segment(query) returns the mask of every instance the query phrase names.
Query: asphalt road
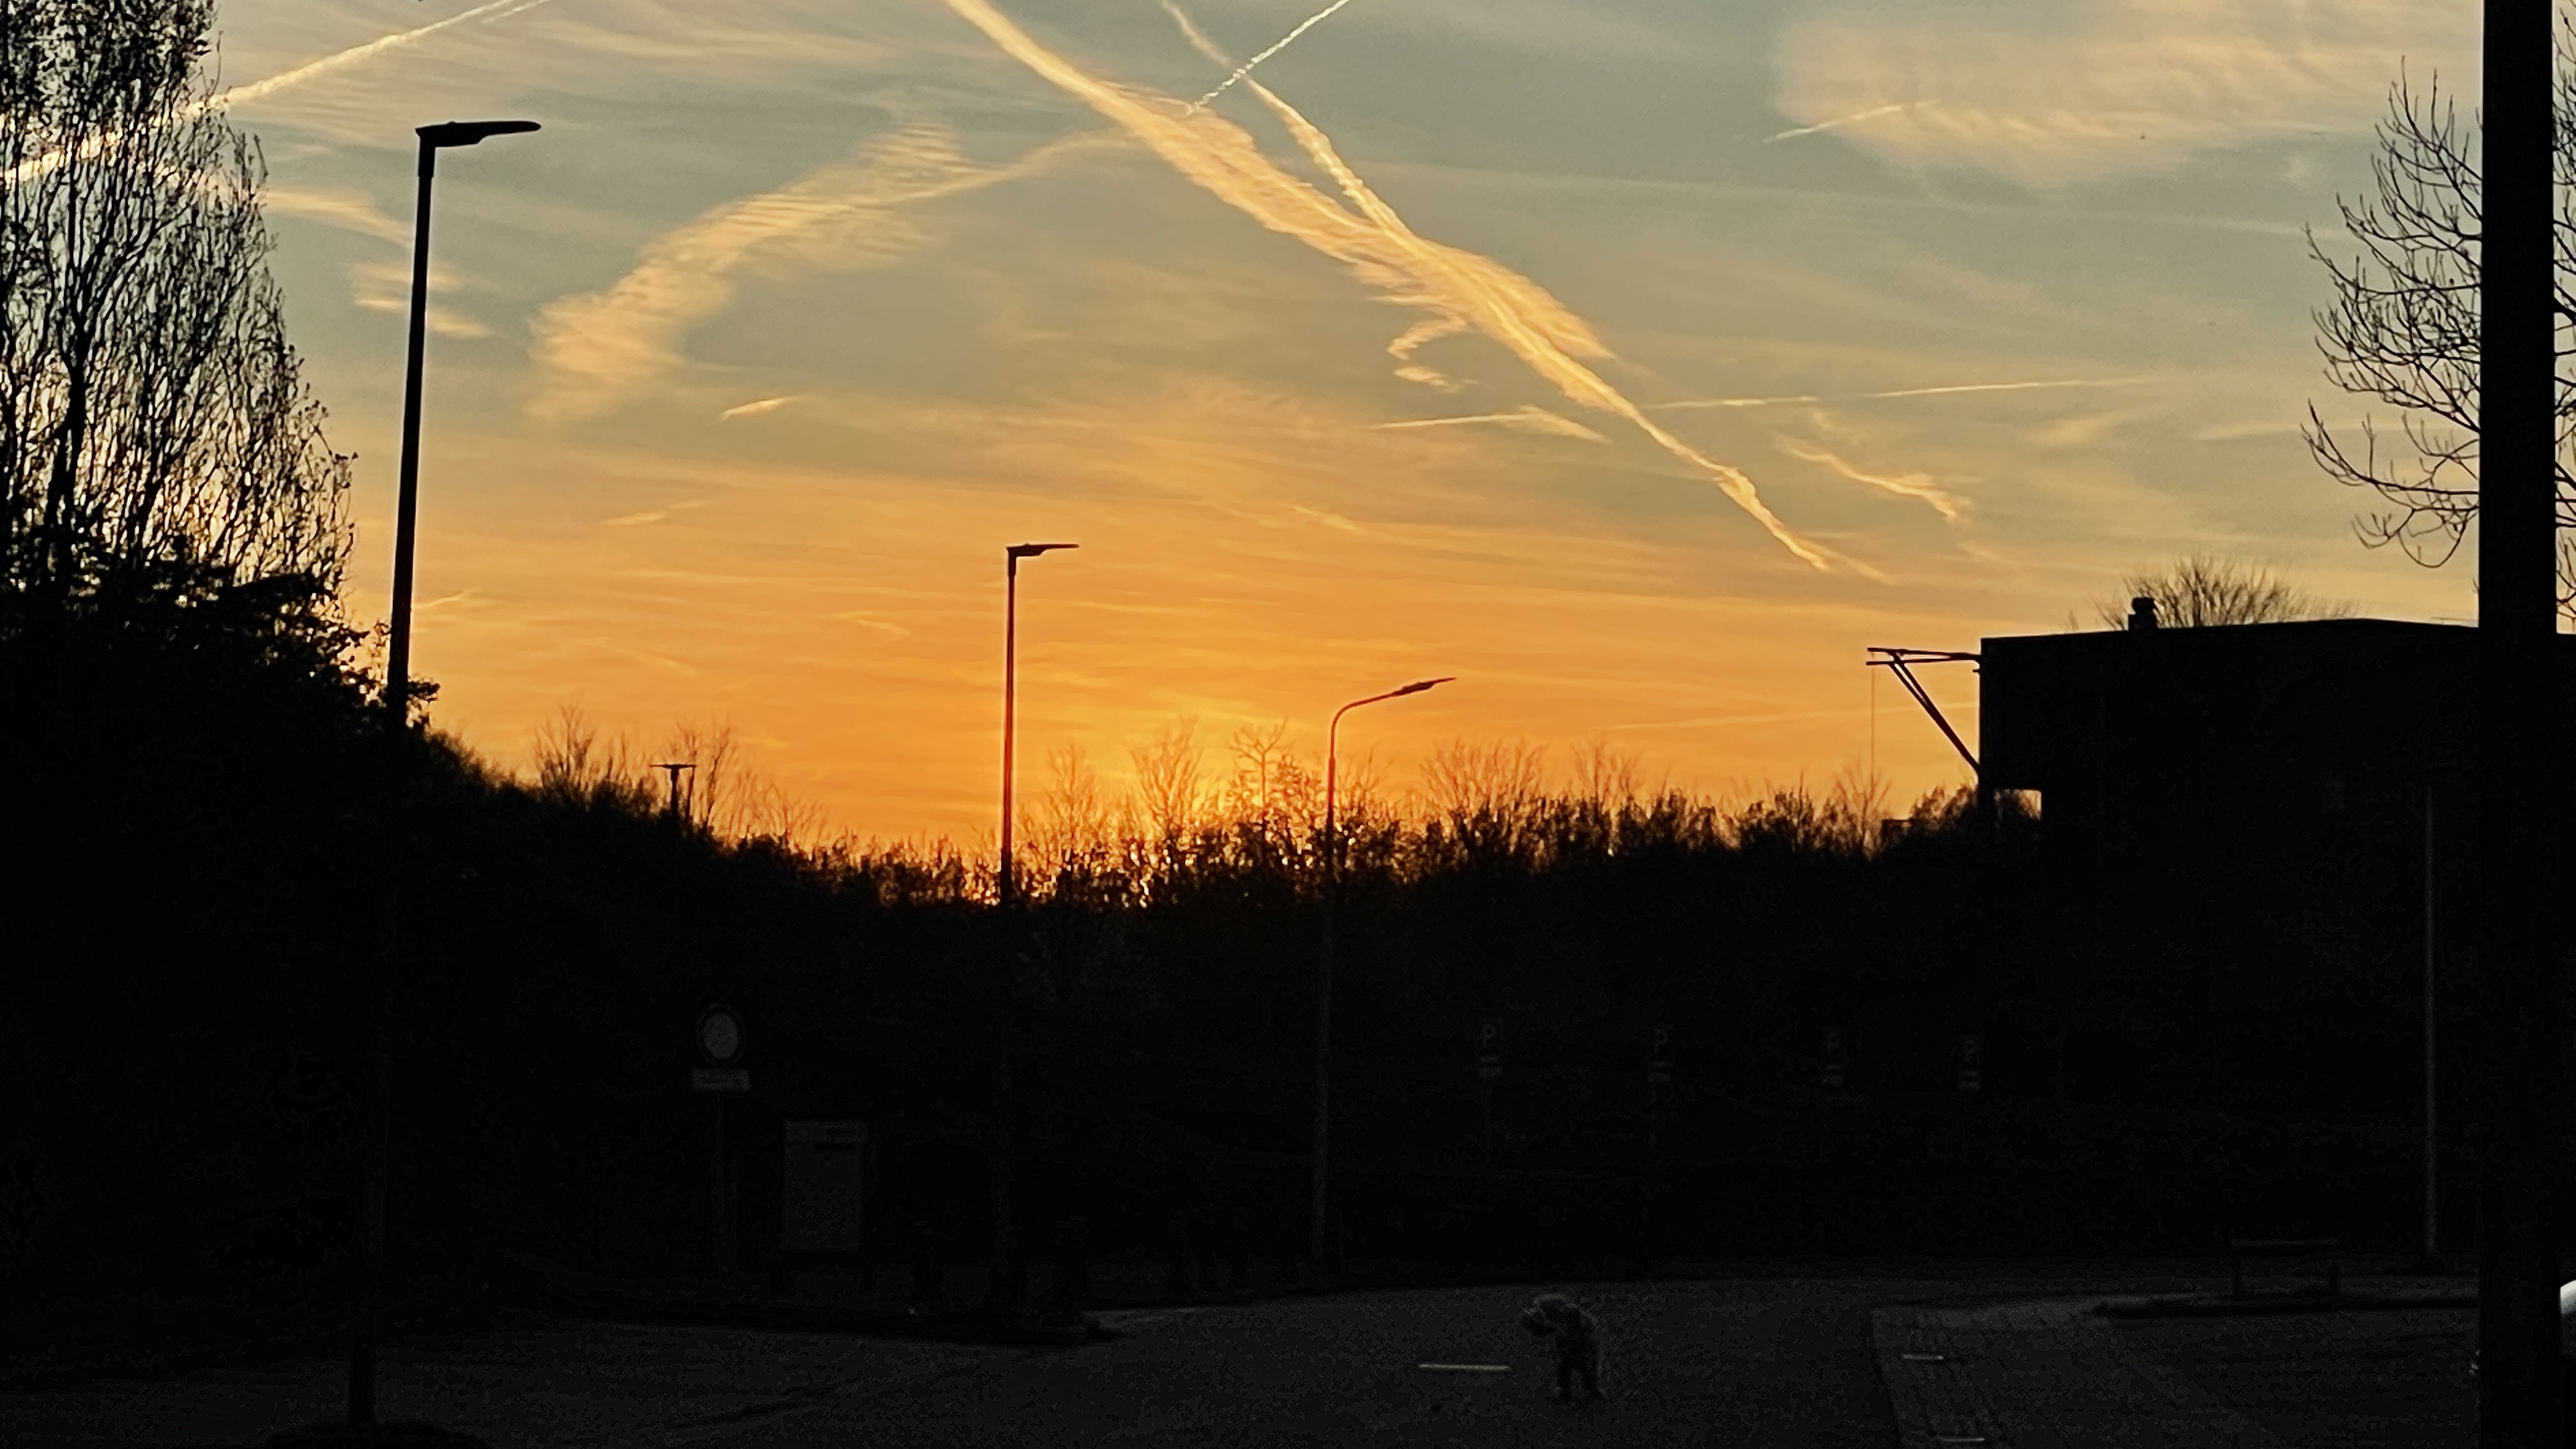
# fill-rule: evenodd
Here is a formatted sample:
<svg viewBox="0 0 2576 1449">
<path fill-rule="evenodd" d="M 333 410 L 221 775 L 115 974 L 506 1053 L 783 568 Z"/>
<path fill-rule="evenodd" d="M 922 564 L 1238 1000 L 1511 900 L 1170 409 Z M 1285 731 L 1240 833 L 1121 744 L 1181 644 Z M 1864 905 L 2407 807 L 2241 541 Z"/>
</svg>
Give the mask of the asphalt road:
<svg viewBox="0 0 2576 1449">
<path fill-rule="evenodd" d="M 981 1446 L 1560 1445 L 1893 1446 L 1896 1430 L 1873 1356 L 1869 1310 L 1890 1303 L 1966 1303 L 2062 1292 L 2156 1292 L 2208 1285 L 2170 1272 L 1906 1268 L 1692 1281 L 1565 1285 L 1604 1325 L 1604 1403 L 1555 1399 L 1550 1346 L 1517 1326 L 1533 1287 L 1357 1294 L 1103 1314 L 1124 1337 L 1073 1349 L 1022 1350 L 734 1330 L 570 1324 L 407 1343 L 386 1355 L 387 1416 L 427 1418 L 481 1435 L 497 1449 L 549 1446 L 694 1444 L 716 1449 L 778 1449 L 879 1444 Z M 250 1445 L 276 1429 L 329 1417 L 338 1405 L 338 1364 L 317 1361 L 65 1391 L 0 1395 L 0 1443 L 80 1446 Z M 1423 1364 L 1500 1365 L 1500 1372 L 1423 1368 Z"/>
<path fill-rule="evenodd" d="M 1011 1373 L 963 1376 L 933 1392 L 831 1414 L 836 1423 L 890 1430 L 903 1442 L 950 1445 L 1642 1445 L 1888 1446 L 1894 1434 L 1871 1352 L 1868 1285 L 1775 1283 L 1572 1287 L 1603 1326 L 1605 1400 L 1556 1400 L 1550 1346 L 1517 1326 L 1527 1289 L 1493 1289 L 1394 1294 L 1112 1317 L 1131 1336 L 1120 1342 L 1025 1360 Z M 809 1436 L 822 1425 L 780 1425 L 725 1440 L 726 1444 L 780 1446 L 853 1441 Z M 1500 1373 L 1422 1365 L 1502 1365 Z"/>
</svg>

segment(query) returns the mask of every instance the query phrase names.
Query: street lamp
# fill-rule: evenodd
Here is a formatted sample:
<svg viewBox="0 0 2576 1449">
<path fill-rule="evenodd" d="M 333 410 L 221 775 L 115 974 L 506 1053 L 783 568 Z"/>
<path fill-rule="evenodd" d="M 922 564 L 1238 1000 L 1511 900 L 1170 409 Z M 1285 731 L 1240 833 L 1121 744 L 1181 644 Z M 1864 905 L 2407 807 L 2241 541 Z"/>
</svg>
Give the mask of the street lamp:
<svg viewBox="0 0 2576 1449">
<path fill-rule="evenodd" d="M 1013 827 L 1015 700 L 1016 583 L 1020 560 L 1050 551 L 1080 547 L 1070 543 L 1025 543 L 1006 547 L 1006 641 L 1000 849 L 997 877 L 997 891 L 1000 904 L 1007 908 L 1014 900 Z"/>
<path fill-rule="evenodd" d="M 399 820 L 388 820 L 383 938 L 372 985 L 360 1253 L 362 1288 L 353 1314 L 347 1413 L 351 1428 L 366 1429 L 376 1423 L 377 1316 L 384 1289 L 390 1144 L 392 1011 L 399 926 L 401 847 Z M 418 184 L 394 568 L 383 706 L 389 723 L 397 733 L 408 724 L 410 630 L 416 529 L 418 454 L 427 297 L 432 183 L 437 149 L 478 144 L 489 136 L 538 130 L 538 122 L 523 120 L 442 123 L 419 127 Z"/>
<path fill-rule="evenodd" d="M 994 1219 L 988 1298 L 997 1309 L 1007 1301 L 1011 1248 L 1010 1163 L 1010 1089 L 1011 954 L 1014 949 L 1010 913 L 1016 901 L 1013 849 L 1016 647 L 1016 583 L 1021 559 L 1079 546 L 1071 543 L 1023 543 L 1006 547 L 1006 626 L 1000 847 L 997 868 L 997 898 L 1003 920 L 1002 978 L 996 1000 L 997 1022 L 994 1079 L 995 1100 Z"/>
<path fill-rule="evenodd" d="M 1325 1260 L 1328 1164 L 1330 1021 L 1335 906 L 1338 877 L 1336 801 L 1338 725 L 1343 715 L 1360 706 L 1426 691 L 1456 677 L 1446 676 L 1416 681 L 1390 691 L 1349 702 L 1335 712 L 1328 728 L 1326 815 L 1323 839 L 1324 868 L 1323 915 L 1319 949 L 1315 1095 L 1311 1171 L 1309 1258 L 1320 1268 Z"/>
<path fill-rule="evenodd" d="M 399 471 L 396 553 L 390 618 L 384 702 L 397 726 L 406 722 L 409 687 L 410 624 L 416 529 L 418 459 L 428 282 L 431 204 L 436 152 L 440 149 L 476 145 L 490 136 L 537 131 L 540 124 L 526 119 L 441 123 L 419 127 L 418 178 L 401 457 Z"/>
</svg>

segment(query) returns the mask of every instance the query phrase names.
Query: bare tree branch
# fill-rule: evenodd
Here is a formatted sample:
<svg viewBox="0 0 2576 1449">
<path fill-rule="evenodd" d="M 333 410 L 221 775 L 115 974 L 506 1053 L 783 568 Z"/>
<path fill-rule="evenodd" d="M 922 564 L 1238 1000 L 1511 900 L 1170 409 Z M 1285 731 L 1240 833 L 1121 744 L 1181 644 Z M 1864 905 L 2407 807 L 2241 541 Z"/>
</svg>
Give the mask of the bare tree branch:
<svg viewBox="0 0 2576 1449">
<path fill-rule="evenodd" d="M 2309 234 L 2309 250 L 2331 279 L 2334 303 L 2313 315 L 2327 379 L 2339 389 L 2400 411 L 2400 439 L 2388 440 L 2368 416 L 2341 435 L 2311 406 L 2303 432 L 2317 464 L 2337 482 L 2374 491 L 2387 507 L 2355 518 L 2355 533 L 2367 547 L 2395 545 L 2420 564 L 2438 568 L 2455 558 L 2478 509 L 2479 256 L 2480 192 L 2476 122 L 2464 126 L 2435 76 L 2419 96 L 2401 74 L 2378 128 L 2371 195 L 2337 201 L 2341 220 L 2359 250 L 2339 257 Z M 2562 47 L 2557 82 L 2555 151 L 2559 201 L 2552 305 L 2560 336 L 2557 489 L 2559 527 L 2576 530 L 2576 477 L 2568 463 L 2576 432 L 2576 326 L 2576 137 L 2576 73 Z M 2561 609 L 2576 615 L 2576 549 L 2561 545 Z"/>
</svg>

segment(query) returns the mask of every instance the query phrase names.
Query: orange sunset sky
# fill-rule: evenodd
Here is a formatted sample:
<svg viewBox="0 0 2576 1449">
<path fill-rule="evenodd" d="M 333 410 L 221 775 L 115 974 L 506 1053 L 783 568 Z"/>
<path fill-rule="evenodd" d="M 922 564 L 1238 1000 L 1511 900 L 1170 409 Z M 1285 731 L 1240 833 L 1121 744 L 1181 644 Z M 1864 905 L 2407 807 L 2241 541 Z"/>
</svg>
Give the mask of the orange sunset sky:
<svg viewBox="0 0 2576 1449">
<path fill-rule="evenodd" d="M 1431 673 L 1458 683 L 1351 717 L 1345 741 L 1400 787 L 1439 741 L 1528 741 L 1559 764 L 1603 741 L 1678 784 L 1721 794 L 1859 769 L 1874 749 L 1867 644 L 1973 649 L 1979 636 L 2086 625 L 2123 575 L 2199 549 L 2272 562 L 2317 592 L 2387 618 L 2469 618 L 2466 565 L 2431 572 L 2353 541 L 2359 497 L 2324 480 L 2297 431 L 2310 401 L 2335 422 L 2359 416 L 2319 375 L 2309 315 L 2328 295 L 2301 228 L 2340 251 L 2334 199 L 2367 186 L 2372 125 L 2399 70 L 2474 94 L 2474 7 L 2381 0 L 2255 7 L 2208 0 L 1351 0 L 1203 109 L 1190 105 L 1322 0 L 231 0 L 219 59 L 234 121 L 262 139 L 291 326 L 358 476 L 354 612 L 384 610 L 416 124 L 523 115 L 545 126 L 441 161 L 415 666 L 442 685 L 435 719 L 501 765 L 525 768 L 534 731 L 567 704 L 649 750 L 677 724 L 731 723 L 757 770 L 859 836 L 989 835 L 998 758 L 1003 544 L 1073 539 L 1022 575 L 1022 788 L 1043 790 L 1051 752 L 1079 745 L 1118 790 L 1130 748 L 1187 719 L 1206 743 L 1281 720 L 1312 751 L 1335 704 Z M 1882 681 L 1874 755 L 1897 799 L 1967 777 L 1936 732 Z M 1933 678 L 1973 735 L 1974 677 L 1953 666 Z"/>
</svg>

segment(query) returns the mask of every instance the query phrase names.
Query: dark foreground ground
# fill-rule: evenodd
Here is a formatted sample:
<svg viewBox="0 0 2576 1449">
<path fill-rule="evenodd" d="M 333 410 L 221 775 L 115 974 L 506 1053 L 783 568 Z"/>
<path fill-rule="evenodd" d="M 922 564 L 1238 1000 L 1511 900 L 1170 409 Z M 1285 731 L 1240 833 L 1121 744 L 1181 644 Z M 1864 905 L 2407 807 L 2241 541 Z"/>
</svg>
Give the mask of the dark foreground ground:
<svg viewBox="0 0 2576 1449">
<path fill-rule="evenodd" d="M 2137 1385 L 2090 1387 L 2091 1364 L 2188 1400 L 2228 1444 L 2468 1445 L 2471 1401 L 2466 1365 L 2472 1314 L 2457 1308 L 2091 1321 L 2059 1338 L 2042 1313 L 2012 1337 L 1954 1326 L 1995 1305 L 2224 1288 L 2221 1264 L 1915 1264 L 1726 1268 L 1726 1277 L 1565 1286 L 1605 1323 L 1608 1401 L 1562 1405 L 1554 1399 L 1545 1346 L 1515 1324 L 1530 1286 L 1313 1296 L 1222 1306 L 1128 1310 L 1102 1316 L 1121 1337 L 1074 1348 L 1036 1349 L 720 1328 L 569 1321 L 406 1341 L 388 1356 L 388 1416 L 432 1418 L 503 1448 L 590 1445 L 820 1446 L 859 1445 L 1581 1445 L 1908 1446 L 1938 1442 L 1925 1413 L 1974 1412 L 1993 1421 L 1995 1443 L 2046 1443 L 2046 1424 L 2082 1421 Z M 278 1429 L 331 1416 L 340 1404 L 340 1364 L 312 1359 L 143 1382 L 109 1382 L 0 1395 L 0 1444 L 37 1446 L 254 1445 Z M 1973 1406 L 1914 1388 L 1890 1398 L 1887 1373 L 1907 1372 L 1890 1324 L 1936 1324 L 1963 1338 L 2045 1358 L 2041 1372 L 1994 1378 Z M 2163 1443 L 2170 1437 L 2094 1429 L 2085 1441 Z M 2120 1371 L 2100 1349 L 2122 1344 Z"/>
</svg>

